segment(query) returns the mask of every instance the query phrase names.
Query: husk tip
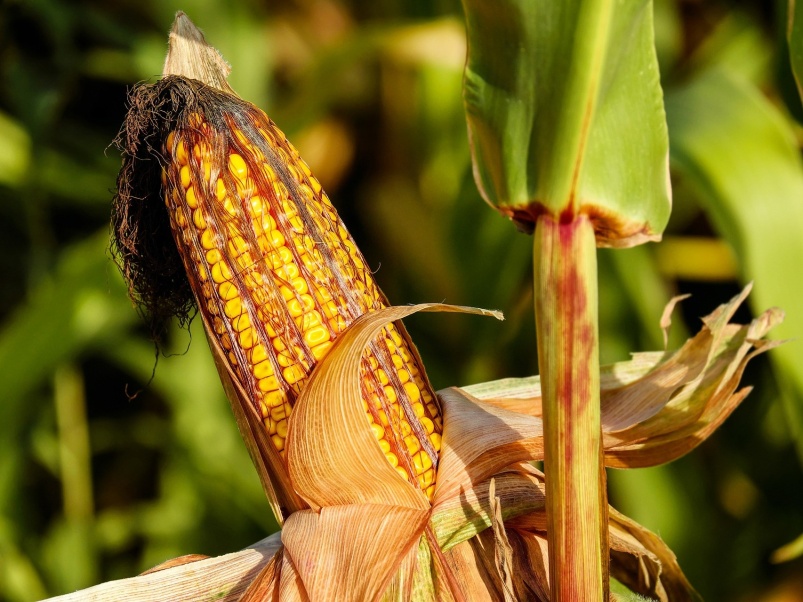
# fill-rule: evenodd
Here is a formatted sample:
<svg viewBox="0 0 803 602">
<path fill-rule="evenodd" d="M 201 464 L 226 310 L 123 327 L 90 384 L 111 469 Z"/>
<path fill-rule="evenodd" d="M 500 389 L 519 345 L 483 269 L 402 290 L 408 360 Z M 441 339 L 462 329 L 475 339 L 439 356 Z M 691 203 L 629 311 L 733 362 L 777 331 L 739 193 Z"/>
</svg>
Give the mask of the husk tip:
<svg viewBox="0 0 803 602">
<path fill-rule="evenodd" d="M 207 42 L 202 32 L 184 12 L 179 10 L 176 14 L 168 37 L 168 50 L 165 60 L 162 76 L 176 75 L 198 80 L 206 84 L 228 93 L 233 93 L 227 82 L 227 78 L 231 71 L 231 67 L 222 56 L 219 51 Z"/>
</svg>

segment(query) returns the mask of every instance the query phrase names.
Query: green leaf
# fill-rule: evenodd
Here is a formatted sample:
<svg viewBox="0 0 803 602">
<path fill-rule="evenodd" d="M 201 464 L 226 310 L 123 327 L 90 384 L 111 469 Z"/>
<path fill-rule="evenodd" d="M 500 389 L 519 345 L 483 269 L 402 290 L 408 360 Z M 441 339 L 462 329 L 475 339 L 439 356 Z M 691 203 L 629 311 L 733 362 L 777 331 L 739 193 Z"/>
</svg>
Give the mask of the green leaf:
<svg viewBox="0 0 803 602">
<path fill-rule="evenodd" d="M 793 73 L 798 87 L 798 91 L 803 99 L 803 5 L 798 4 L 795 0 L 789 0 L 788 7 L 788 16 L 789 20 L 787 33 L 791 64 Z"/>
<path fill-rule="evenodd" d="M 28 133 L 14 120 L 4 113 L 0 112 L 0 184 L 16 186 L 22 182 L 30 166 L 31 156 L 31 142 Z"/>
<path fill-rule="evenodd" d="M 749 83 L 723 71 L 709 70 L 667 96 L 667 104 L 673 164 L 695 189 L 718 230 L 733 246 L 742 267 L 742 279 L 756 281 L 750 304 L 754 309 L 778 306 L 787 310 L 787 319 L 776 331 L 778 337 L 803 340 L 803 312 L 799 311 L 803 282 L 795 276 L 803 259 L 803 238 L 800 233 L 803 220 L 803 168 L 796 143 L 789 126 L 776 108 Z M 803 456 L 803 346 L 795 341 L 775 350 L 769 355 L 775 362 L 780 385 L 784 395 L 791 433 L 796 438 L 799 452 Z"/>
<path fill-rule="evenodd" d="M 585 212 L 594 216 L 599 246 L 628 246 L 659 238 L 670 212 L 670 192 L 667 171 L 667 136 L 658 69 L 653 42 L 652 3 L 645 0 L 616 4 L 611 0 L 575 0 L 564 2 L 513 0 L 489 3 L 478 0 L 464 0 L 470 50 L 463 87 L 477 183 L 486 200 L 529 230 L 538 213 Z"/>
<path fill-rule="evenodd" d="M 24 413 L 26 395 L 48 378 L 58 364 L 77 355 L 86 348 L 103 340 L 113 340 L 130 327 L 137 317 L 126 298 L 125 289 L 118 271 L 107 255 L 108 234 L 104 231 L 78 244 L 64 252 L 52 278 L 46 280 L 33 291 L 27 304 L 10 316 L 0 330 L 0 363 L 3 367 L 0 377 L 0 421 L 4 424 L 17 424 Z"/>
</svg>

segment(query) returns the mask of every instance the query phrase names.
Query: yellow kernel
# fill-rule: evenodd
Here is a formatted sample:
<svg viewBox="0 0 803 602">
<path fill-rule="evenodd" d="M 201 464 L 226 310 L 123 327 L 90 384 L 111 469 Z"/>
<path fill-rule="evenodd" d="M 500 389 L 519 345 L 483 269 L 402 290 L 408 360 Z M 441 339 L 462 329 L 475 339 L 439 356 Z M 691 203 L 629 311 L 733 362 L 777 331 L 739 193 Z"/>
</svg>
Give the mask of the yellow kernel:
<svg viewBox="0 0 803 602">
<path fill-rule="evenodd" d="M 294 298 L 295 295 L 293 291 L 290 287 L 283 285 L 282 284 L 279 288 L 281 294 L 284 300 L 287 302 Z"/>
<path fill-rule="evenodd" d="M 346 328 L 347 324 L 346 319 L 341 316 L 337 316 L 327 321 L 327 323 L 332 331 L 338 333 L 342 332 Z"/>
<path fill-rule="evenodd" d="M 302 220 L 298 215 L 288 220 L 291 228 L 301 233 L 304 229 L 304 225 Z"/>
<path fill-rule="evenodd" d="M 201 244 L 204 249 L 209 250 L 216 248 L 216 244 L 214 232 L 210 228 L 203 231 L 201 238 Z"/>
<path fill-rule="evenodd" d="M 303 379 L 306 375 L 304 370 L 300 364 L 293 364 L 283 369 L 282 374 L 285 380 L 289 384 L 293 384 Z"/>
<path fill-rule="evenodd" d="M 274 270 L 275 275 L 285 281 L 288 282 L 295 278 L 299 277 L 300 273 L 298 266 L 293 262 L 280 266 Z"/>
<path fill-rule="evenodd" d="M 247 313 L 243 313 L 243 314 L 237 317 L 232 321 L 232 325 L 235 331 L 240 332 L 251 326 L 251 321 L 249 316 Z"/>
<path fill-rule="evenodd" d="M 267 392 L 263 397 L 263 402 L 267 405 L 269 409 L 275 408 L 280 406 L 284 403 L 285 397 L 284 393 L 280 390 L 273 390 Z"/>
<path fill-rule="evenodd" d="M 261 401 L 260 402 L 260 412 L 263 419 L 268 417 L 269 416 L 269 412 L 267 407 L 265 403 Z M 269 423 L 267 426 L 270 427 Z"/>
<path fill-rule="evenodd" d="M 317 195 L 321 192 L 322 188 L 318 180 L 314 177 L 310 176 L 309 180 L 312 188 L 316 195 Z"/>
<path fill-rule="evenodd" d="M 402 467 L 400 466 L 396 466 L 395 468 L 396 470 L 403 479 L 408 480 L 408 474 L 406 470 Z"/>
<path fill-rule="evenodd" d="M 406 370 L 403 369 L 398 371 L 398 375 L 399 379 L 402 383 L 407 383 L 410 379 L 410 373 Z M 396 357 L 398 356 L 393 356 Z"/>
<path fill-rule="evenodd" d="M 309 201 L 314 201 L 315 195 L 311 187 L 304 183 L 301 183 L 298 188 L 303 196 Z"/>
<path fill-rule="evenodd" d="M 278 422 L 286 418 L 288 414 L 286 410 L 285 404 L 281 403 L 283 404 L 271 408 L 270 413 L 271 419 Z"/>
<path fill-rule="evenodd" d="M 282 199 L 287 199 L 288 193 L 286 186 L 282 182 L 278 181 L 273 181 L 273 187 L 274 193 L 277 198 Z M 285 200 L 283 200 L 283 207 L 284 211 L 288 218 L 292 215 L 296 215 L 297 213 L 294 206 Z M 290 205 L 289 209 L 285 204 L 286 205 Z"/>
<path fill-rule="evenodd" d="M 284 450 L 284 446 L 285 442 L 283 437 L 282 437 L 277 434 L 275 434 L 270 436 L 275 448 L 280 452 Z"/>
<path fill-rule="evenodd" d="M 241 301 L 239 297 L 235 297 L 225 303 L 224 308 L 224 312 L 229 318 L 233 318 L 239 316 L 242 312 L 242 305 Z"/>
<path fill-rule="evenodd" d="M 186 205 L 192 209 L 197 209 L 199 205 L 195 192 L 194 187 L 190 186 L 186 191 L 185 196 Z M 182 170 L 186 169 L 187 169 L 185 166 Z"/>
<path fill-rule="evenodd" d="M 427 403 L 427 409 L 431 417 L 436 417 L 439 413 L 437 406 L 433 403 L 429 403 L 428 405 Z"/>
<path fill-rule="evenodd" d="M 212 164 L 207 160 L 202 161 L 201 166 L 204 176 L 204 180 L 208 182 L 211 180 L 211 176 Z"/>
<path fill-rule="evenodd" d="M 260 343 L 258 343 L 251 350 L 249 358 L 252 364 L 256 365 L 266 360 L 268 356 L 264 346 Z"/>
<path fill-rule="evenodd" d="M 268 230 L 267 238 L 269 242 L 272 247 L 277 249 L 285 245 L 285 238 L 283 234 L 278 229 Z"/>
<path fill-rule="evenodd" d="M 430 485 L 430 486 L 426 488 L 425 493 L 430 500 L 431 500 L 434 494 L 435 489 L 435 485 Z"/>
<path fill-rule="evenodd" d="M 322 326 L 318 326 L 307 330 L 304 334 L 304 340 L 307 345 L 312 348 L 330 339 L 330 335 L 327 329 Z"/>
<path fill-rule="evenodd" d="M 425 410 L 423 404 L 419 402 L 417 402 L 412 404 L 412 408 L 416 417 L 420 418 L 424 416 L 425 414 Z"/>
<path fill-rule="evenodd" d="M 285 246 L 275 250 L 272 250 L 266 254 L 266 260 L 271 269 L 277 269 L 284 265 L 293 261 L 292 251 Z M 263 236 L 259 238 L 262 240 Z"/>
<path fill-rule="evenodd" d="M 386 454 L 390 452 L 390 445 L 388 441 L 384 439 L 380 439 L 382 440 L 379 440 L 379 444 L 382 451 Z"/>
<path fill-rule="evenodd" d="M 219 178 L 216 183 L 216 196 L 218 201 L 222 201 L 227 195 L 225 184 L 223 180 Z"/>
<path fill-rule="evenodd" d="M 333 343 L 330 341 L 326 341 L 328 342 L 321 343 L 312 348 L 311 351 L 316 360 L 320 360 L 325 357 L 331 347 Z"/>
<path fill-rule="evenodd" d="M 309 249 L 313 249 L 316 244 L 310 236 L 304 235 L 300 235 L 292 238 L 292 242 L 294 247 L 299 254 L 304 253 Z"/>
<path fill-rule="evenodd" d="M 302 277 L 298 277 L 292 279 L 291 283 L 296 292 L 301 295 L 305 295 L 309 290 L 307 282 Z M 312 300 L 310 297 L 310 301 L 312 304 Z"/>
<path fill-rule="evenodd" d="M 232 153 L 229 158 L 229 170 L 235 177 L 243 182 L 246 180 L 248 173 L 248 168 L 245 161 L 241 155 L 234 153 Z"/>
<path fill-rule="evenodd" d="M 429 439 L 432 444 L 435 451 L 440 451 L 442 444 L 442 438 L 440 434 L 434 432 L 429 434 Z"/>
<path fill-rule="evenodd" d="M 412 382 L 404 382 L 404 388 L 407 395 L 411 402 L 415 402 L 419 400 L 421 396 L 420 390 L 416 384 Z"/>
<path fill-rule="evenodd" d="M 266 372 L 265 376 L 258 376 L 259 380 L 259 389 L 264 393 L 279 390 L 279 382 L 275 375 L 272 374 L 272 368 L 269 361 L 264 361 L 256 366 L 262 366 L 267 363 L 269 370 L 266 371 L 261 369 L 261 372 Z M 255 377 L 256 375 L 256 367 L 255 369 Z"/>
<path fill-rule="evenodd" d="M 272 377 L 275 379 L 273 367 L 270 361 L 266 360 L 254 365 L 253 372 L 255 377 L 260 380 L 260 389 L 264 391 L 270 390 L 272 389 L 263 389 L 262 380 L 267 380 L 268 377 Z M 268 386 L 271 384 L 266 382 L 264 386 Z M 277 382 L 277 387 L 278 389 L 278 380 Z"/>
<path fill-rule="evenodd" d="M 232 349 L 232 344 L 230 336 L 228 333 L 224 333 L 219 340 L 221 344 L 227 351 Z M 232 363 L 236 365 L 236 358 Z"/>
<path fill-rule="evenodd" d="M 208 155 L 210 151 L 209 145 L 203 142 L 193 145 L 193 154 L 196 159 L 200 161 Z M 197 124 L 200 125 L 201 121 L 199 117 Z"/>
<path fill-rule="evenodd" d="M 389 381 L 386 373 L 382 369 L 378 369 L 375 373 L 381 385 L 387 385 Z"/>
<path fill-rule="evenodd" d="M 199 208 L 193 211 L 193 222 L 198 230 L 204 230 L 208 227 L 204 217 L 202 210 Z"/>
<path fill-rule="evenodd" d="M 180 180 L 182 188 L 187 189 L 190 187 L 191 179 L 189 165 L 183 165 L 180 170 Z"/>
<path fill-rule="evenodd" d="M 424 416 L 420 418 L 420 422 L 422 426 L 429 435 L 432 435 L 434 432 L 434 424 L 430 418 Z"/>
<path fill-rule="evenodd" d="M 296 319 L 295 321 L 299 328 L 304 332 L 323 324 L 322 317 L 320 313 L 316 310 L 309 311 L 302 316 Z"/>
<path fill-rule="evenodd" d="M 278 421 L 277 426 L 277 435 L 284 438 L 287 436 L 288 424 L 286 419 Z"/>
<path fill-rule="evenodd" d="M 403 359 L 402 359 L 400 355 L 399 355 L 395 353 L 392 355 L 392 359 L 394 366 L 398 369 L 402 368 L 405 364 Z M 399 374 L 400 380 L 402 377 L 401 372 L 400 370 Z M 408 372 L 408 376 L 409 378 L 409 374 Z"/>
<path fill-rule="evenodd" d="M 371 423 L 371 428 L 376 439 L 379 441 L 383 440 L 385 436 L 385 432 L 384 427 L 380 425 L 375 423 Z"/>
<path fill-rule="evenodd" d="M 219 262 L 212 265 L 211 269 L 211 273 L 213 281 L 219 284 L 228 281 L 232 280 L 232 274 L 228 266 L 225 262 Z"/>
<path fill-rule="evenodd" d="M 435 475 L 434 470 L 429 469 L 420 474 L 417 479 L 420 487 L 422 488 L 426 488 L 434 483 L 434 479 Z"/>
<path fill-rule="evenodd" d="M 314 309 L 314 302 L 311 296 L 305 293 L 298 298 L 292 299 L 287 304 L 290 315 L 295 318 L 300 316 L 306 312 Z"/>
<path fill-rule="evenodd" d="M 175 221 L 180 229 L 184 229 L 187 224 L 183 211 L 183 209 L 179 207 L 175 212 Z"/>
<path fill-rule="evenodd" d="M 256 263 L 252 258 L 250 253 L 246 251 L 238 256 L 236 259 L 238 265 L 244 270 L 252 267 Z"/>
<path fill-rule="evenodd" d="M 335 318 L 339 316 L 339 308 L 336 302 L 332 301 L 328 301 L 322 305 L 323 314 L 328 318 Z"/>
<path fill-rule="evenodd" d="M 385 411 L 380 409 L 377 413 L 379 417 L 380 421 L 383 426 L 387 426 L 389 425 L 389 421 L 387 415 Z"/>
<path fill-rule="evenodd" d="M 218 288 L 218 292 L 222 299 L 227 301 L 239 296 L 238 290 L 232 283 L 227 281 L 220 284 Z"/>
<path fill-rule="evenodd" d="M 277 222 L 269 212 L 263 212 L 264 207 L 263 206 L 262 199 L 258 196 L 254 196 L 251 200 L 253 212 L 255 216 L 261 215 L 259 223 L 262 231 L 269 232 L 278 228 Z M 255 204 L 254 199 L 257 199 L 258 203 Z"/>
<path fill-rule="evenodd" d="M 218 249 L 211 249 L 206 254 L 206 259 L 209 264 L 214 264 L 220 262 L 222 259 L 222 255 Z"/>
<path fill-rule="evenodd" d="M 262 170 L 267 179 L 272 182 L 276 179 L 275 171 L 273 169 L 267 162 L 262 165 Z"/>
<path fill-rule="evenodd" d="M 412 431 L 412 430 L 409 424 L 406 420 L 402 420 L 400 425 L 402 436 L 407 437 Z"/>
<path fill-rule="evenodd" d="M 242 348 L 249 349 L 254 346 L 255 342 L 254 332 L 252 328 L 247 328 L 238 334 L 238 340 Z"/>
<path fill-rule="evenodd" d="M 427 470 L 431 468 L 433 464 L 431 459 L 426 451 L 422 450 L 413 456 L 413 462 L 416 468 L 418 474 L 420 474 Z"/>
<path fill-rule="evenodd" d="M 420 450 L 420 443 L 417 438 L 413 435 L 409 435 L 404 438 L 405 447 L 406 445 L 408 452 L 411 456 L 416 453 Z"/>
<path fill-rule="evenodd" d="M 186 147 L 183 140 L 179 140 L 176 147 L 175 156 L 177 162 L 181 165 L 186 166 L 188 163 L 188 155 Z"/>
<path fill-rule="evenodd" d="M 229 252 L 235 257 L 247 251 L 248 247 L 246 242 L 242 236 L 233 236 L 229 241 L 228 246 Z"/>
<path fill-rule="evenodd" d="M 391 452 L 387 452 L 386 451 L 385 456 L 389 463 L 394 467 L 398 467 L 398 459 L 396 455 Z M 406 472 L 404 472 L 404 477 L 407 478 L 406 476 Z"/>
<path fill-rule="evenodd" d="M 395 390 L 391 385 L 387 385 L 383 388 L 387 401 L 391 404 L 396 403 L 398 398 Z"/>
<path fill-rule="evenodd" d="M 332 297 L 330 292 L 328 288 L 322 286 L 316 287 L 314 292 L 316 300 L 321 303 L 325 303 L 331 301 Z M 315 270 L 312 275 L 317 281 L 323 282 L 326 280 L 325 275 L 319 270 Z M 326 317 L 332 317 L 331 315 Z"/>
<path fill-rule="evenodd" d="M 232 200 L 232 199 L 227 197 L 223 203 L 223 208 L 229 215 L 234 216 L 237 214 L 238 207 Z"/>
</svg>

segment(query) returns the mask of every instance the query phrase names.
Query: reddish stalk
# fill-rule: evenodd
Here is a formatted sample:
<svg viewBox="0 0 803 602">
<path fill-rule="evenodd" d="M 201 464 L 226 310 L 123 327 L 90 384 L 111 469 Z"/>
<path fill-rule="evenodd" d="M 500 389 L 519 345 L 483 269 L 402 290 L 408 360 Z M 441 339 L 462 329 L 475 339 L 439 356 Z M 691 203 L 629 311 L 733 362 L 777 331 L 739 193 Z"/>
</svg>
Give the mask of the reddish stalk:
<svg viewBox="0 0 803 602">
<path fill-rule="evenodd" d="M 596 243 L 592 223 L 582 215 L 558 221 L 547 215 L 541 215 L 536 223 L 534 249 L 535 306 L 539 361 L 543 398 L 546 489 L 551 599 L 557 602 L 608 600 L 608 581 L 607 501 L 602 453 L 600 416 Z"/>
</svg>

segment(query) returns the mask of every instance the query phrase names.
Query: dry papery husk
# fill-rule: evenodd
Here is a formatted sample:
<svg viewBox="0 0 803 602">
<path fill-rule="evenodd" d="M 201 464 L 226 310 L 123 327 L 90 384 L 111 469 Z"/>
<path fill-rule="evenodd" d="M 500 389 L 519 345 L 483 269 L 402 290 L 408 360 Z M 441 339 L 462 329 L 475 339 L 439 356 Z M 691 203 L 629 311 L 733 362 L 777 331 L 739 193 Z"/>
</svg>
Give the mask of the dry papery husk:
<svg viewBox="0 0 803 602">
<path fill-rule="evenodd" d="M 293 488 L 310 507 L 292 514 L 281 531 L 281 546 L 266 548 L 255 565 L 253 551 L 184 564 L 129 580 L 108 583 L 64 599 L 112 600 L 142 588 L 163 587 L 161 598 L 183 600 L 190 574 L 205 576 L 193 582 L 195 599 L 217 596 L 225 600 L 549 600 L 544 476 L 529 463 L 543 458 L 539 379 L 511 379 L 439 392 L 444 412 L 444 433 L 436 490 L 431 502 L 386 463 L 363 416 L 359 392 L 359 359 L 366 344 L 388 323 L 419 311 L 463 311 L 488 314 L 480 310 L 430 304 L 405 307 L 392 307 L 362 316 L 346 331 L 314 371 L 290 418 L 286 455 Z M 704 318 L 702 330 L 676 352 L 636 353 L 631 361 L 603 367 L 601 381 L 606 465 L 615 467 L 650 466 L 673 460 L 701 443 L 744 398 L 750 388 L 737 389 L 746 362 L 778 343 L 760 340 L 782 317 L 780 310 L 768 310 L 746 325 L 729 323 L 750 288 Z M 659 537 L 610 508 L 611 574 L 636 592 L 660 600 L 692 600 L 697 598 L 672 553 Z M 241 576 L 231 585 L 234 571 Z"/>
</svg>

